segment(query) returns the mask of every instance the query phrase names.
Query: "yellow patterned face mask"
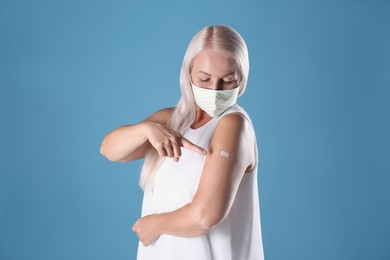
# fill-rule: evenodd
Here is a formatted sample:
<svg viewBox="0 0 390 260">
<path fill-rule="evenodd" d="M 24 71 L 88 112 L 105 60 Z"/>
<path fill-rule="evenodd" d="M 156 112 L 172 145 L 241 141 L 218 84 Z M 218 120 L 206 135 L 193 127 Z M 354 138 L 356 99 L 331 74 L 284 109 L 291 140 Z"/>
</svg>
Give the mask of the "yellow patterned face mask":
<svg viewBox="0 0 390 260">
<path fill-rule="evenodd" d="M 199 107 L 212 117 L 217 116 L 224 112 L 227 109 L 235 104 L 237 100 L 239 90 L 239 86 L 233 89 L 225 90 L 215 90 L 203 88 L 196 85 L 191 82 L 191 84 L 195 100 Z"/>
</svg>

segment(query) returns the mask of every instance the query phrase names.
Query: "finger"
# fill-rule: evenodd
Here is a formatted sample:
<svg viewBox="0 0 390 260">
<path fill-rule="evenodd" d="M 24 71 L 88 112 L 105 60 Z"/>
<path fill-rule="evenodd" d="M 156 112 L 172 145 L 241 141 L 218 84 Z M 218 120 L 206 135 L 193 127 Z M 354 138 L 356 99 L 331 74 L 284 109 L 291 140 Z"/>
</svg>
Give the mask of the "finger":
<svg viewBox="0 0 390 260">
<path fill-rule="evenodd" d="M 201 147 L 194 144 L 187 139 L 183 137 L 182 138 L 182 146 L 187 149 L 189 149 L 193 151 L 197 152 L 201 154 L 205 154 L 208 152 Z"/>
<path fill-rule="evenodd" d="M 166 148 L 161 148 L 156 151 L 158 152 L 160 157 L 165 157 L 167 154 L 166 150 L 164 149 Z"/>
<path fill-rule="evenodd" d="M 166 151 L 168 157 L 173 157 L 174 155 L 173 149 L 172 146 L 166 146 L 164 147 Z"/>
<path fill-rule="evenodd" d="M 174 155 L 175 159 L 175 161 L 177 161 L 181 155 L 181 149 L 180 147 L 176 142 L 173 146 Z"/>
<path fill-rule="evenodd" d="M 158 144 L 155 148 L 158 153 L 160 157 L 164 157 L 166 156 L 166 152 L 162 144 Z"/>
</svg>

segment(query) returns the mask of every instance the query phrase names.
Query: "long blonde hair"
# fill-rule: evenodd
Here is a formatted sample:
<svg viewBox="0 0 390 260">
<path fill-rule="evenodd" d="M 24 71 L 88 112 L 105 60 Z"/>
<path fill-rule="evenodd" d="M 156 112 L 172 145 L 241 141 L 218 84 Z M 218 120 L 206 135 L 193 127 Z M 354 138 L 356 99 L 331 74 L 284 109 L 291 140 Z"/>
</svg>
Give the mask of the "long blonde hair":
<svg viewBox="0 0 390 260">
<path fill-rule="evenodd" d="M 190 126 L 194 121 L 196 117 L 195 103 L 189 79 L 190 72 L 193 59 L 202 51 L 209 48 L 231 54 L 237 61 L 240 78 L 240 90 L 238 95 L 241 96 L 245 90 L 249 72 L 249 61 L 246 43 L 238 32 L 230 27 L 222 25 L 215 25 L 213 26 L 206 26 L 194 35 L 189 44 L 182 63 L 180 75 L 180 86 L 182 95 L 176 106 L 171 118 L 167 124 L 167 127 L 183 134 Z M 153 190 L 155 174 L 162 162 L 164 158 L 159 156 L 158 152 L 154 149 L 150 149 L 146 155 L 141 172 L 140 185 L 143 190 Z"/>
</svg>

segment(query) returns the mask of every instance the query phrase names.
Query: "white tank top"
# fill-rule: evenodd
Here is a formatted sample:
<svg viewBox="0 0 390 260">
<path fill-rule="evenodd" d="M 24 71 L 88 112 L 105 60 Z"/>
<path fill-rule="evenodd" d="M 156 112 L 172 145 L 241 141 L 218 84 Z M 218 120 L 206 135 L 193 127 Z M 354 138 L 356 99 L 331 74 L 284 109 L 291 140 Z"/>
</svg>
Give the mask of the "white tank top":
<svg viewBox="0 0 390 260">
<path fill-rule="evenodd" d="M 258 169 L 258 153 L 256 139 L 253 144 L 248 144 L 255 152 L 256 163 L 253 170 L 245 174 L 240 184 L 233 204 L 226 218 L 208 233 L 197 237 L 187 238 L 163 234 L 151 245 L 146 247 L 139 241 L 137 260 L 264 260 L 260 215 L 260 207 L 258 193 L 257 173 Z M 183 148 L 179 162 L 175 162 L 170 158 L 165 159 L 156 173 L 154 191 L 149 193 L 145 191 L 142 208 L 142 216 L 157 213 L 173 211 L 192 201 L 197 190 L 206 156 Z M 204 125 L 196 129 L 189 128 L 182 136 L 207 150 L 209 142 L 219 119 L 228 113 L 239 112 L 250 122 L 254 131 L 250 118 L 243 108 L 236 104 L 219 116 L 215 117 Z"/>
</svg>

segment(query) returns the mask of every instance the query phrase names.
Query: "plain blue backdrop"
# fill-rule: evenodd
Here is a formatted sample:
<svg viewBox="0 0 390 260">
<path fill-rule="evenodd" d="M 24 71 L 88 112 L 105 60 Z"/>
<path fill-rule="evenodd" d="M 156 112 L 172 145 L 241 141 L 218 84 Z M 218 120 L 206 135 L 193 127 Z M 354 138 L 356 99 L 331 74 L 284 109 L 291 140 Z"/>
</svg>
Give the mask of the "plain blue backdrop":
<svg viewBox="0 0 390 260">
<path fill-rule="evenodd" d="M 113 163 L 99 153 L 102 137 L 117 127 L 138 122 L 160 108 L 174 106 L 180 97 L 179 84 L 180 67 L 187 45 L 194 33 L 209 24 L 226 24 L 238 30 L 247 42 L 250 55 L 250 72 L 247 91 L 238 101 L 250 114 L 255 125 L 260 152 L 259 187 L 264 248 L 266 260 L 347 260 L 390 260 L 390 2 L 373 0 L 339 1 L 225 1 L 219 0 L 169 1 L 8 1 L 0 0 L 0 260 L 82 260 L 135 259 L 138 241 L 131 228 L 140 215 L 142 196 L 138 183 L 141 160 L 129 163 Z"/>
</svg>

